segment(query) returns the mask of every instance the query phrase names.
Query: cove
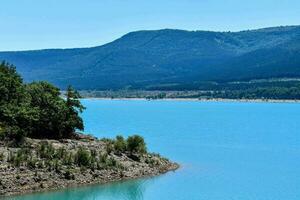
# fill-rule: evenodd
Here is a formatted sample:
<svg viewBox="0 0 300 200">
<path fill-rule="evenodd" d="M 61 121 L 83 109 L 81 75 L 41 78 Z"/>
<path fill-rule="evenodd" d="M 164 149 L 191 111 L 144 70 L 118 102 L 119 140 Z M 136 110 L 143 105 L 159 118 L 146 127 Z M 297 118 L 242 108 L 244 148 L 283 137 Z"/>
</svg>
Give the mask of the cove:
<svg viewBox="0 0 300 200">
<path fill-rule="evenodd" d="M 100 185 L 66 189 L 59 191 L 4 198 L 11 200 L 70 200 L 84 199 L 89 200 L 124 200 L 153 200 L 157 199 L 176 200 L 279 200 L 287 199 L 292 200 L 300 200 L 300 116 L 300 103 L 261 103 L 174 101 L 112 100 L 86 100 L 82 101 L 87 108 L 83 115 L 85 123 L 85 132 L 94 134 L 98 137 L 114 137 L 119 134 L 127 136 L 137 133 L 144 136 L 150 151 L 157 152 L 181 164 L 181 168 L 175 172 L 171 172 L 157 177 Z"/>
</svg>

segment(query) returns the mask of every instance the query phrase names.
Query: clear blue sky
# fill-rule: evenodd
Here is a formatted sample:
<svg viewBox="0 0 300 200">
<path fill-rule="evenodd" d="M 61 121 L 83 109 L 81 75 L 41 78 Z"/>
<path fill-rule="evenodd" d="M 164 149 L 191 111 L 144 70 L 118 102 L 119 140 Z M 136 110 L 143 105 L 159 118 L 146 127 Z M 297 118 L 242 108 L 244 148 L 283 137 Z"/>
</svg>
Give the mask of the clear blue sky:
<svg viewBox="0 0 300 200">
<path fill-rule="evenodd" d="M 32 49 L 55 48 L 66 48 L 95 46 L 109 42 L 129 32 L 137 30 L 171 28 L 193 30 L 208 30 L 233 31 L 283 25 L 295 25 L 300 24 L 300 0 L 1 0 L 0 9 L 0 51 Z"/>
</svg>

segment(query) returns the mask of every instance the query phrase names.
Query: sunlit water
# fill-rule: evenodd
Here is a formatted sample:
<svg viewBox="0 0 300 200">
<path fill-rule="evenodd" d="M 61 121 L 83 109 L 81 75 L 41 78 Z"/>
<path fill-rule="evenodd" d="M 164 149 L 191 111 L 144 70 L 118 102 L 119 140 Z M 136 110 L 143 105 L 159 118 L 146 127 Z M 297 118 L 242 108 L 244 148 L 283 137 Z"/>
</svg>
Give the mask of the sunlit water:
<svg viewBox="0 0 300 200">
<path fill-rule="evenodd" d="M 181 169 L 158 177 L 110 184 L 69 189 L 55 192 L 43 193 L 12 198 L 18 200 L 77 200 L 81 199 L 92 200 L 209 200 L 300 200 L 300 104 L 270 103 L 235 103 L 211 102 L 153 101 L 83 100 L 87 109 L 83 115 L 87 133 L 92 133 L 99 137 L 113 137 L 118 134 L 129 135 L 137 133 L 145 137 L 150 151 L 158 152 L 167 157 L 181 164 Z"/>
</svg>

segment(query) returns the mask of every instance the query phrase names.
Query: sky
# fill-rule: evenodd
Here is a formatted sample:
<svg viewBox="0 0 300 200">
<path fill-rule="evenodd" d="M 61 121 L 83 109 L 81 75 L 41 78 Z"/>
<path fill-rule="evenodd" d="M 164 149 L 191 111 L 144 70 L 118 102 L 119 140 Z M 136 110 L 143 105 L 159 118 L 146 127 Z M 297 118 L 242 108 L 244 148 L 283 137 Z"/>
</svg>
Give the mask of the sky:
<svg viewBox="0 0 300 200">
<path fill-rule="evenodd" d="M 144 30 L 151 30 L 169 28 L 191 30 L 234 31 L 253 29 L 284 25 L 300 25 L 300 0 L 1 0 L 0 5 L 0 51 L 29 50 L 35 49 L 58 48 L 90 47 L 101 45 L 114 40 L 131 31 Z"/>
</svg>

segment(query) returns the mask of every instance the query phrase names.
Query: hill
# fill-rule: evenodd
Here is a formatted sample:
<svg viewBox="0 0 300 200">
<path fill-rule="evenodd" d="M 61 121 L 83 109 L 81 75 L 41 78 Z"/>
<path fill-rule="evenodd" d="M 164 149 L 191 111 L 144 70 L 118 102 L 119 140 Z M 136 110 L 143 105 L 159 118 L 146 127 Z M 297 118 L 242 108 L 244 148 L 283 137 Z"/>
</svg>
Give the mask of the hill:
<svg viewBox="0 0 300 200">
<path fill-rule="evenodd" d="M 104 45 L 90 48 L 37 50 L 33 51 L 0 52 L 0 60 L 5 60 L 15 65 L 26 81 L 47 80 L 57 85 L 61 88 L 65 88 L 70 84 L 79 89 L 94 89 L 98 90 L 131 88 L 148 90 L 157 89 L 198 89 L 211 82 L 218 83 L 237 81 L 247 81 L 255 79 L 300 78 L 300 26 L 286 26 L 236 32 L 187 31 L 166 29 L 162 30 L 131 32 L 112 42 Z"/>
</svg>

